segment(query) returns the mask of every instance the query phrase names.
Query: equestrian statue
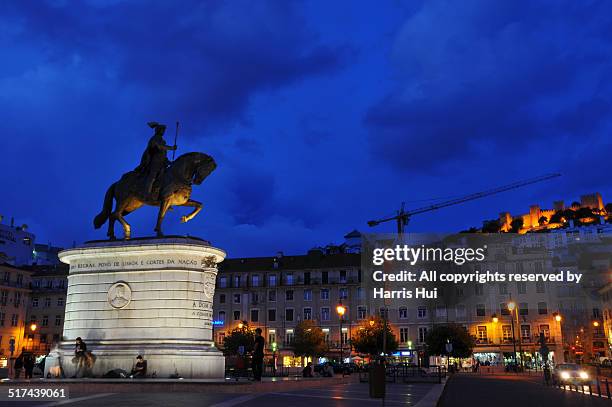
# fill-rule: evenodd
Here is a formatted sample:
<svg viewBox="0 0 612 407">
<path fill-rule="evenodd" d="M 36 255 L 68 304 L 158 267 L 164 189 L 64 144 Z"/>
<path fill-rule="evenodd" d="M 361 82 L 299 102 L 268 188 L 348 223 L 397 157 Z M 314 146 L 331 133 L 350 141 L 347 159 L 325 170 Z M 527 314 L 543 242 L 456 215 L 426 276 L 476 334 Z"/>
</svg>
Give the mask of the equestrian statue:
<svg viewBox="0 0 612 407">
<path fill-rule="evenodd" d="M 148 125 L 154 130 L 154 134 L 150 139 L 142 156 L 139 166 L 122 176 L 120 180 L 112 184 L 106 192 L 102 211 L 94 219 L 94 228 L 99 229 L 108 220 L 108 236 L 111 240 L 115 239 L 114 225 L 115 221 L 119 221 L 123 227 L 125 240 L 130 239 L 131 229 L 124 216 L 145 205 L 158 206 L 159 208 L 155 230 L 158 237 L 163 236 L 162 223 L 167 211 L 174 206 L 186 206 L 194 208 L 192 212 L 185 216 L 181 216 L 181 222 L 187 222 L 196 216 L 202 209 L 202 203 L 191 199 L 192 184 L 200 185 L 206 177 L 216 169 L 216 163 L 212 157 L 204 153 L 194 152 L 183 154 L 173 161 L 169 161 L 167 157 L 167 151 L 176 151 L 176 143 L 172 146 L 167 145 L 163 137 L 166 129 L 165 125 L 150 121 Z"/>
</svg>

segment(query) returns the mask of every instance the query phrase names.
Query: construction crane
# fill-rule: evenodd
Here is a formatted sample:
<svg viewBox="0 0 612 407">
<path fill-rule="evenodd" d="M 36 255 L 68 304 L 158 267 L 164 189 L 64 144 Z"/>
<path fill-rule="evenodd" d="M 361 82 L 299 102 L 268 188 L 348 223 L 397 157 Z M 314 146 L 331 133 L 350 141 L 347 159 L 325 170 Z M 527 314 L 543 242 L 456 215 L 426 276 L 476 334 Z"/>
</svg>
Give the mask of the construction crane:
<svg viewBox="0 0 612 407">
<path fill-rule="evenodd" d="M 403 201 L 400 209 L 395 216 L 388 217 L 383 219 L 368 221 L 368 225 L 371 227 L 390 221 L 396 221 L 398 234 L 403 235 L 406 226 L 409 222 L 410 218 L 414 215 L 436 210 L 445 207 L 451 206 L 503 192 L 558 177 L 562 174 L 556 173 L 552 173 L 533 178 L 522 180 L 503 186 L 475 193 L 423 207 L 407 211 L 405 209 L 405 203 Z"/>
</svg>

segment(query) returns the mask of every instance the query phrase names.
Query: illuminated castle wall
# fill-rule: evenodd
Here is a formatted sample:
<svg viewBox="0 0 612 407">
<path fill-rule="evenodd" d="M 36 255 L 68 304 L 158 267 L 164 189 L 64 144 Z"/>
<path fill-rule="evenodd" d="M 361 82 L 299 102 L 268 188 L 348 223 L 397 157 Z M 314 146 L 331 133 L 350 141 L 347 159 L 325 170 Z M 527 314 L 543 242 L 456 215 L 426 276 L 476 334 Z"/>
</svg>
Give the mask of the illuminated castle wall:
<svg viewBox="0 0 612 407">
<path fill-rule="evenodd" d="M 499 221 L 502 231 L 507 232 L 511 229 L 511 224 L 514 219 L 522 218 L 523 222 L 523 226 L 522 230 L 526 230 L 543 227 L 547 224 L 546 223 L 540 224 L 540 219 L 544 216 L 548 221 L 557 211 L 561 211 L 567 209 L 563 201 L 555 201 L 553 204 L 553 209 L 541 209 L 539 205 L 530 205 L 528 213 L 513 216 L 508 212 L 502 212 L 499 216 Z M 572 205 L 571 209 L 576 210 L 582 208 L 586 208 L 599 210 L 603 214 L 605 214 L 605 208 L 601 194 L 598 192 L 581 196 L 579 205 Z"/>
</svg>

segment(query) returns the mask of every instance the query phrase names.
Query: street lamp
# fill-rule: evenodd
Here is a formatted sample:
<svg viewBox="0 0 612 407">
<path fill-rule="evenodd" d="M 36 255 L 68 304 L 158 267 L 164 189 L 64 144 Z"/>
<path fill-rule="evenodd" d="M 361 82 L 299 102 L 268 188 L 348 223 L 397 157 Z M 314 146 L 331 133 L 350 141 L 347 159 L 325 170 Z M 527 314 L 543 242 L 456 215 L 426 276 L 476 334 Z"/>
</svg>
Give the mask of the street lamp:
<svg viewBox="0 0 612 407">
<path fill-rule="evenodd" d="M 593 326 L 595 327 L 599 327 L 599 322 L 597 321 L 593 321 Z"/>
<path fill-rule="evenodd" d="M 559 312 L 554 312 L 553 315 L 555 320 L 558 324 L 559 339 L 560 343 L 558 344 L 561 346 L 561 350 L 562 352 L 564 347 L 563 336 L 561 326 L 562 317 Z"/>
<path fill-rule="evenodd" d="M 37 328 L 37 324 L 33 322 L 32 322 L 29 327 L 32 334 L 28 340 L 26 344 L 27 347 L 29 345 L 31 350 L 35 349 L 34 348 L 34 345 L 33 334 L 36 330 Z"/>
<path fill-rule="evenodd" d="M 342 367 L 343 361 L 343 338 L 342 327 L 343 317 L 346 311 L 346 307 L 342 304 L 341 299 L 340 301 L 336 308 L 337 313 L 339 317 L 340 333 L 340 363 Z M 343 374 L 344 376 L 344 369 L 342 369 Z"/>
<path fill-rule="evenodd" d="M 492 322 L 494 323 L 498 323 L 499 321 L 499 319 L 496 314 L 493 314 L 492 317 Z"/>
<path fill-rule="evenodd" d="M 516 308 L 516 304 L 512 301 L 510 301 L 507 305 L 507 307 L 511 314 L 511 328 L 512 334 L 513 348 L 515 367 L 517 366 L 516 341 L 514 323 L 514 317 L 513 312 Z"/>
</svg>

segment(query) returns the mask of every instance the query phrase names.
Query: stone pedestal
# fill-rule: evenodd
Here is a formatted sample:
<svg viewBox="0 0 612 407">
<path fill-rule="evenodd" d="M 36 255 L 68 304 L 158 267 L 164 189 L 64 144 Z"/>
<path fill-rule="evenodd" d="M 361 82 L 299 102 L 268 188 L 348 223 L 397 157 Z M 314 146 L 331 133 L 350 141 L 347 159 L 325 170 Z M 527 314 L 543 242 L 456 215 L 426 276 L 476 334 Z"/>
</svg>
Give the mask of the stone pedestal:
<svg viewBox="0 0 612 407">
<path fill-rule="evenodd" d="M 225 258 L 225 252 L 211 246 L 208 242 L 195 238 L 170 237 L 112 241 L 89 242 L 84 246 L 59 252 L 60 261 L 70 265 L 63 339 L 58 348 L 50 353 L 45 366 L 45 375 L 60 363 L 67 377 L 75 375 L 76 367 L 73 363 L 75 338 L 81 337 L 96 358 L 92 373 L 99 377 L 113 369 L 132 370 L 137 355 L 142 354 L 148 363 L 148 373 L 162 379 L 176 374 L 184 378 L 222 378 L 224 374 L 224 357 L 214 346 L 212 335 L 212 308 L 217 270 L 216 265 Z"/>
</svg>

